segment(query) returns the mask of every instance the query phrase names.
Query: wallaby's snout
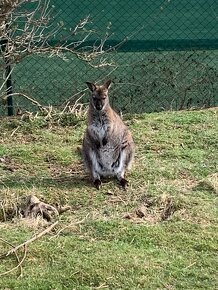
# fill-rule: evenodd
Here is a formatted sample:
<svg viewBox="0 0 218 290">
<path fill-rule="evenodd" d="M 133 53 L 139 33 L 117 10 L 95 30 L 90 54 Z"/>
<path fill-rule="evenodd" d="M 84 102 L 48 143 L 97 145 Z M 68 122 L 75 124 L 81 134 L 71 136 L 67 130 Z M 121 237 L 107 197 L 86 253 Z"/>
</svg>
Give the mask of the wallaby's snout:
<svg viewBox="0 0 218 290">
<path fill-rule="evenodd" d="M 99 111 L 101 111 L 104 105 L 101 101 L 97 101 L 96 103 L 95 101 L 95 108 Z"/>
<path fill-rule="evenodd" d="M 92 99 L 92 103 L 94 107 L 97 111 L 101 111 L 105 106 L 107 102 L 106 98 L 107 100 L 107 98 L 106 94 L 102 96 L 97 93 L 95 95 L 94 93 L 91 97 Z"/>
</svg>

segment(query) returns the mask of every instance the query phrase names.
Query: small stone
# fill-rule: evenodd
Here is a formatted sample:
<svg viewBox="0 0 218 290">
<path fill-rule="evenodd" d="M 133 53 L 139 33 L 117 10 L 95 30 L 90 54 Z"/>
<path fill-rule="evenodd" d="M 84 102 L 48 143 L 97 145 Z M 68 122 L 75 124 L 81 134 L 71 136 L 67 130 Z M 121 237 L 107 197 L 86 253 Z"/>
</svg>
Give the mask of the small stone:
<svg viewBox="0 0 218 290">
<path fill-rule="evenodd" d="M 145 215 L 146 217 L 147 209 L 145 206 L 141 206 L 140 208 L 136 209 L 135 214 L 136 212 L 136 214 L 139 218 L 143 218 Z"/>
</svg>

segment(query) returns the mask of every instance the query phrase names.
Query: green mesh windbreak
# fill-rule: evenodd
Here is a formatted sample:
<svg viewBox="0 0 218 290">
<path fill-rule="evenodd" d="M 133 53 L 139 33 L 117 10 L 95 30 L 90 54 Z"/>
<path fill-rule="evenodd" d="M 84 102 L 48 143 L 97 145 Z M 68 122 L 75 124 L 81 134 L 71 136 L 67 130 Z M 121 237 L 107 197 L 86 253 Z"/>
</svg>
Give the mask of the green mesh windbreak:
<svg viewBox="0 0 218 290">
<path fill-rule="evenodd" d="M 75 56 L 66 53 L 67 61 L 56 56 L 50 57 L 43 55 L 32 55 L 25 57 L 22 61 L 15 65 L 12 75 L 13 91 L 23 93 L 38 101 L 42 105 L 59 106 L 69 99 L 72 103 L 81 97 L 80 102 L 87 102 L 89 93 L 85 86 L 85 81 L 102 82 L 107 79 L 112 79 L 113 83 L 110 93 L 111 104 L 118 111 L 133 113 L 153 112 L 154 111 L 209 107 L 218 105 L 218 0 L 155 0 L 139 0 L 135 1 L 117 0 L 104 1 L 94 0 L 75 1 L 71 0 L 51 0 L 49 4 L 52 8 L 53 24 L 63 27 L 50 41 L 50 45 L 63 44 L 71 28 L 89 15 L 89 22 L 82 36 L 90 30 L 93 32 L 77 47 L 78 51 L 88 51 L 90 47 L 99 45 L 102 38 L 107 34 L 107 38 L 102 49 L 109 51 L 97 58 L 93 66 Z M 34 106 L 24 97 L 14 97 L 14 107 L 34 111 Z M 82 35 L 72 34 L 72 37 L 66 39 L 68 43 L 79 41 Z M 106 66 L 94 67 L 94 65 L 101 63 L 102 59 L 110 65 Z M 2 114 L 6 108 L 2 104 Z"/>
</svg>

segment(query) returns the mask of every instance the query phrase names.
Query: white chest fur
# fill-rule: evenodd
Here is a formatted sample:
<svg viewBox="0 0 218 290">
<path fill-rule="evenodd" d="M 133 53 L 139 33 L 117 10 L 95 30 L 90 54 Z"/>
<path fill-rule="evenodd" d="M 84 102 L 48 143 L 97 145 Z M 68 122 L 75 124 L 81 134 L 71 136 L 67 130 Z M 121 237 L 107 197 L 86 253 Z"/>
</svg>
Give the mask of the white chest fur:
<svg viewBox="0 0 218 290">
<path fill-rule="evenodd" d="M 109 127 L 107 123 L 101 120 L 98 121 L 93 123 L 88 127 L 92 134 L 96 136 L 96 137 L 99 141 L 103 139 L 105 137 L 106 133 L 107 132 Z"/>
<path fill-rule="evenodd" d="M 107 126 L 106 125 L 100 126 L 92 125 L 88 127 L 90 128 L 89 129 L 92 133 L 92 134 L 96 136 L 98 140 L 102 140 L 104 137 L 107 130 Z"/>
</svg>

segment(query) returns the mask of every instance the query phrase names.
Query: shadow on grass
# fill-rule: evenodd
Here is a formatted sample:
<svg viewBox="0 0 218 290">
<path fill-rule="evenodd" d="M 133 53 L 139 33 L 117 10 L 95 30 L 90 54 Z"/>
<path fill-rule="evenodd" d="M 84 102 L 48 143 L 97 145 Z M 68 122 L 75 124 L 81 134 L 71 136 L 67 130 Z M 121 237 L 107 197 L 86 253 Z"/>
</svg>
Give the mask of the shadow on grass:
<svg viewBox="0 0 218 290">
<path fill-rule="evenodd" d="M 17 176 L 11 176 L 8 178 L 4 178 L 0 180 L 0 189 L 5 187 L 10 188 L 16 188 L 31 187 L 35 186 L 39 187 L 48 187 L 65 188 L 69 189 L 74 188 L 80 188 L 86 186 L 91 185 L 91 183 L 89 177 L 84 175 L 75 175 L 63 176 L 49 177 L 27 176 L 19 176 L 15 175 Z"/>
<path fill-rule="evenodd" d="M 218 191 L 210 182 L 206 181 L 201 181 L 191 190 L 196 191 L 205 191 L 209 193 L 217 195 L 218 193 Z"/>
</svg>

